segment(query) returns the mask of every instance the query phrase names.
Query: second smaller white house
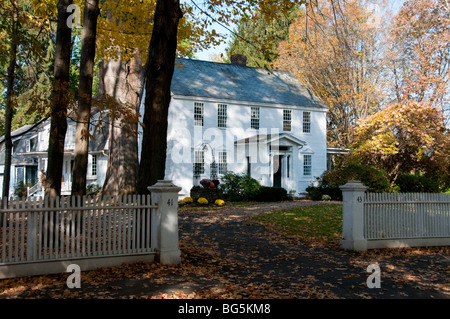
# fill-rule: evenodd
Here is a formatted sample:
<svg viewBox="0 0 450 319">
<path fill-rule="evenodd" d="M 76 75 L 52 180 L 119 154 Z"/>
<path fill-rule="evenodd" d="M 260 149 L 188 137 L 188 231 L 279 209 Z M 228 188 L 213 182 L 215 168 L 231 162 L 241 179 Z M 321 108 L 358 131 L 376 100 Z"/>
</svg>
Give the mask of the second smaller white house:
<svg viewBox="0 0 450 319">
<path fill-rule="evenodd" d="M 287 72 L 248 67 L 244 65 L 227 64 L 185 59 L 177 59 L 171 87 L 172 97 L 169 110 L 168 129 L 168 140 L 165 179 L 169 179 L 182 188 L 180 196 L 189 196 L 191 188 L 204 178 L 219 178 L 227 172 L 247 174 L 256 179 L 263 185 L 282 187 L 297 194 L 304 193 L 306 188 L 327 169 L 326 115 L 328 110 L 327 106 L 315 96 L 291 74 Z M 144 108 L 141 104 L 141 115 Z"/>
<path fill-rule="evenodd" d="M 12 140 L 13 144 L 10 175 L 10 189 L 9 194 L 4 194 L 1 185 L 3 185 L 5 162 L 5 148 L 4 137 L 0 137 L 0 196 L 15 197 L 15 191 L 19 188 L 25 187 L 27 197 L 44 195 L 44 183 L 48 161 L 48 150 L 50 130 L 50 119 L 47 118 L 33 125 L 26 125 L 12 132 Z M 96 138 L 90 141 L 89 148 L 87 177 L 87 185 L 94 184 L 102 187 L 106 174 L 108 154 L 108 126 L 104 126 L 99 132 L 95 131 L 91 132 Z M 66 196 L 71 194 L 72 178 L 73 171 L 76 127 L 76 123 L 68 118 L 67 122 L 68 126 L 65 139 L 62 176 L 61 183 L 61 195 Z"/>
</svg>

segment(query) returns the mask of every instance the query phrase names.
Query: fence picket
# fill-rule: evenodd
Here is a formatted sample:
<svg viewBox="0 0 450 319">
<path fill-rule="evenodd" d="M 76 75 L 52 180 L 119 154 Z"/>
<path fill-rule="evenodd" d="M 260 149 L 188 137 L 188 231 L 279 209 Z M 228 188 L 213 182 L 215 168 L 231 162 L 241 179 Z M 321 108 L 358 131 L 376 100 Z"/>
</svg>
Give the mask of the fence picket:
<svg viewBox="0 0 450 319">
<path fill-rule="evenodd" d="M 0 223 L 2 245 L 1 249 L 1 256 L 0 261 L 1 263 L 5 263 L 6 261 L 6 230 L 7 226 L 6 221 L 6 213 L 2 212 L 0 215 L 1 220 Z M 7 199 L 5 196 L 2 201 L 2 205 L 7 205 Z"/>
<path fill-rule="evenodd" d="M 117 236 L 117 226 L 116 228 L 117 219 L 116 217 L 119 210 L 117 207 L 119 207 L 118 203 L 119 199 L 118 196 L 114 196 L 113 200 L 114 204 L 114 209 L 111 210 L 112 216 L 112 251 L 110 251 L 114 254 L 118 253 L 117 252 L 117 247 L 116 245 L 118 241 Z"/>
<path fill-rule="evenodd" d="M 110 196 L 109 199 L 111 209 L 107 210 L 107 211 L 105 214 L 108 219 L 107 222 L 108 235 L 107 246 L 107 252 L 109 255 L 112 251 L 112 240 L 113 232 L 112 230 L 113 220 L 112 216 L 114 212 L 115 208 L 114 200 L 114 196 Z"/>
<path fill-rule="evenodd" d="M 137 232 L 135 240 L 136 242 L 136 252 L 139 252 L 141 247 L 141 235 L 142 231 L 141 226 L 141 210 L 140 208 L 136 208 L 137 222 L 135 227 Z M 137 203 L 137 206 L 140 207 L 141 199 L 141 195 L 136 195 L 136 198 L 138 200 L 134 202 Z"/>
<path fill-rule="evenodd" d="M 13 240 L 13 213 L 10 213 L 9 216 L 8 228 L 10 230 L 8 231 L 9 235 L 8 256 L 8 260 L 12 260 L 12 256 Z"/>
<path fill-rule="evenodd" d="M 40 260 L 43 258 L 43 248 L 44 250 L 43 241 L 43 233 L 45 229 L 44 222 L 44 218 L 45 214 L 43 211 L 39 211 L 39 225 L 38 234 L 37 238 L 38 242 L 37 246 L 38 252 L 35 258 L 35 259 Z M 42 207 L 42 200 L 40 196 L 39 198 L 35 198 L 34 205 L 34 210 L 38 207 Z M 30 227 L 30 225 L 27 226 Z"/>
<path fill-rule="evenodd" d="M 146 207 L 147 205 L 146 212 L 147 216 L 146 219 L 147 223 L 146 234 L 147 245 L 146 246 L 147 249 L 152 249 L 153 251 L 153 247 L 151 245 L 151 208 L 149 208 L 151 204 L 151 197 L 148 193 L 146 196 L 147 198 Z"/>
<path fill-rule="evenodd" d="M 22 261 L 24 260 L 25 256 L 25 214 L 26 213 L 22 212 L 20 214 L 20 220 L 21 228 L 20 235 L 21 233 L 20 246 L 20 256 L 19 260 Z"/>
<path fill-rule="evenodd" d="M 19 214 L 20 213 L 16 212 L 14 222 L 15 220 L 15 226 L 13 226 L 14 234 L 14 261 L 16 262 L 20 261 L 19 260 L 18 256 L 20 243 L 19 240 Z M 16 203 L 16 204 L 20 210 L 22 207 L 22 202 L 20 198 Z"/>
<path fill-rule="evenodd" d="M 78 257 L 82 255 L 81 242 L 81 215 L 83 214 L 83 210 L 77 212 L 76 227 L 76 238 L 77 236 L 76 245 L 76 257 Z M 77 196 L 77 205 L 82 208 L 84 205 L 82 201 L 82 197 L 81 196 Z"/>
</svg>

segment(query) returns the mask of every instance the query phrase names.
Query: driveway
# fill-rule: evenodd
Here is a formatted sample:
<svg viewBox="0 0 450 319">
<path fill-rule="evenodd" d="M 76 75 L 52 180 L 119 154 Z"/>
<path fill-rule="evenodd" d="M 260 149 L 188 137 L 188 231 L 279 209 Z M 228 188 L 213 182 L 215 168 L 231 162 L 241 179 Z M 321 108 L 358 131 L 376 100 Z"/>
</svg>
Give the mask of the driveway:
<svg viewBox="0 0 450 319">
<path fill-rule="evenodd" d="M 323 246 L 304 243 L 295 238 L 291 238 L 271 232 L 262 225 L 251 220 L 251 216 L 273 210 L 305 205 L 317 205 L 326 203 L 295 201 L 240 208 L 228 208 L 210 211 L 180 211 L 179 217 L 180 233 L 180 243 L 183 261 L 180 265 L 164 266 L 154 263 L 147 264 L 143 263 L 82 272 L 81 289 L 68 289 L 66 285 L 67 274 L 0 280 L 0 299 L 19 298 L 133 299 L 170 299 L 257 299 L 263 298 L 280 299 L 403 299 L 410 298 L 433 299 L 450 299 L 450 247 L 372 250 L 364 253 L 343 250 L 336 246 Z M 367 272 L 367 266 L 376 264 L 380 270 L 380 288 L 369 288 L 367 282 L 372 273 Z"/>
<path fill-rule="evenodd" d="M 220 268 L 216 271 L 236 290 L 234 294 L 246 298 L 261 297 L 288 298 L 450 298 L 450 280 L 449 247 L 372 250 L 364 253 L 343 250 L 336 247 L 316 246 L 267 231 L 264 226 L 251 220 L 252 215 L 262 213 L 276 209 L 282 209 L 304 205 L 327 204 L 308 201 L 296 201 L 219 211 L 187 213 L 180 214 L 181 240 L 192 249 L 196 248 L 209 256 L 204 259 L 220 260 Z M 367 272 L 367 266 L 377 264 L 380 270 L 380 288 L 369 288 L 367 282 L 372 273 Z"/>
</svg>

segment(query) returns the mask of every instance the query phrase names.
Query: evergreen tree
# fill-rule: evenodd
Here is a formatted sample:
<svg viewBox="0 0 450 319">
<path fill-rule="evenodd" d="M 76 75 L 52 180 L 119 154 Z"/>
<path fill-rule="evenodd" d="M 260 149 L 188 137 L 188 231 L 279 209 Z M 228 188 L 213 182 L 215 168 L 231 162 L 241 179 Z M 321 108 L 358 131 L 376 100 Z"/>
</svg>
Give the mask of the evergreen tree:
<svg viewBox="0 0 450 319">
<path fill-rule="evenodd" d="M 238 27 L 233 36 L 227 52 L 228 58 L 225 62 L 229 62 L 232 55 L 245 55 L 247 58 L 247 65 L 252 67 L 271 68 L 271 64 L 278 57 L 278 44 L 282 41 L 287 39 L 289 32 L 289 27 L 299 12 L 299 7 L 297 6 L 286 15 L 281 12 L 277 12 L 275 18 L 269 18 L 262 15 L 257 21 L 244 18 L 240 20 Z"/>
</svg>

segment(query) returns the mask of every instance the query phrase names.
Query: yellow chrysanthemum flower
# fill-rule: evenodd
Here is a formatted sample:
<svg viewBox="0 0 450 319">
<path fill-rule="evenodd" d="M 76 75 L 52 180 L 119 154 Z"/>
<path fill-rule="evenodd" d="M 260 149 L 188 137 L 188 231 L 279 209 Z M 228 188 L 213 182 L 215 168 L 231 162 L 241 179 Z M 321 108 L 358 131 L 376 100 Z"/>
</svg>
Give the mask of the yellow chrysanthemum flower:
<svg viewBox="0 0 450 319">
<path fill-rule="evenodd" d="M 219 206 L 223 206 L 225 203 L 223 200 L 219 199 L 218 198 L 215 202 L 215 204 Z"/>
<path fill-rule="evenodd" d="M 193 199 L 190 197 L 186 197 L 181 201 L 184 203 L 193 203 Z"/>
</svg>

